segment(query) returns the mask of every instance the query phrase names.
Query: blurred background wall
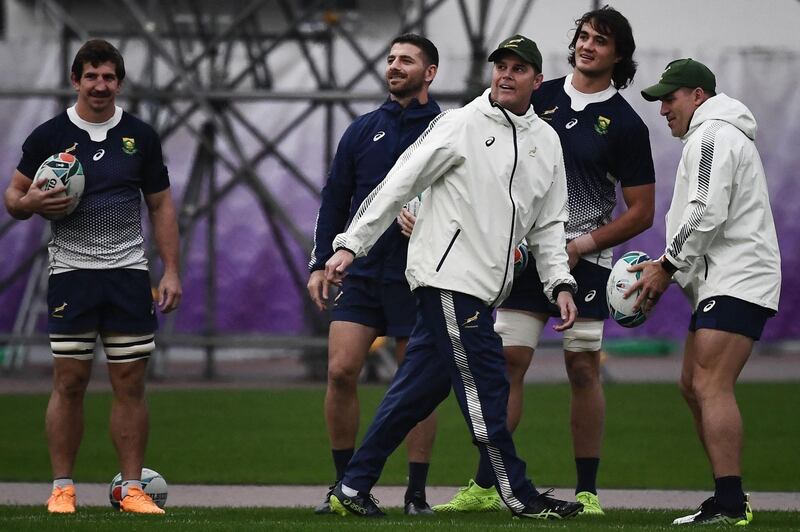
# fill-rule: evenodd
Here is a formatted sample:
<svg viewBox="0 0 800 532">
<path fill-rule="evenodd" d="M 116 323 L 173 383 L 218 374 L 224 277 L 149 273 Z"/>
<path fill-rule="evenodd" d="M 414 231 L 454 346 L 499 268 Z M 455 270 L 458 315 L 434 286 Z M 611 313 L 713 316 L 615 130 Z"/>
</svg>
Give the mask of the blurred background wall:
<svg viewBox="0 0 800 532">
<path fill-rule="evenodd" d="M 128 72 L 119 103 L 153 125 L 161 135 L 182 231 L 184 298 L 180 309 L 162 322 L 162 344 L 203 348 L 212 359 L 215 347 L 234 346 L 323 350 L 328 318 L 312 309 L 305 292 L 308 259 L 320 191 L 340 135 L 355 116 L 373 109 L 386 98 L 382 68 L 391 38 L 409 30 L 431 37 L 441 53 L 440 68 L 431 92 L 444 108 L 459 106 L 489 85 L 490 67 L 484 58 L 501 40 L 517 31 L 536 39 L 543 53 L 546 80 L 569 72 L 566 56 L 576 18 L 599 3 L 574 0 L 352 0 L 110 1 L 0 0 L 0 122 L 0 165 L 4 189 L 20 157 L 20 145 L 34 127 L 75 102 L 67 79 L 75 51 L 87 38 L 103 37 L 121 48 Z M 765 165 L 782 253 L 783 284 L 780 313 L 765 329 L 765 342 L 794 342 L 800 335 L 795 319 L 800 284 L 789 272 L 798 270 L 798 169 L 800 165 L 800 63 L 795 30 L 800 22 L 800 3 L 796 0 L 723 0 L 689 1 L 622 0 L 609 3 L 628 17 L 634 29 L 639 67 L 634 84 L 622 93 L 649 126 L 657 177 L 657 209 L 654 227 L 616 252 L 637 248 L 657 257 L 664 249 L 664 221 L 682 144 L 671 137 L 657 105 L 644 102 L 638 91 L 657 80 L 666 63 L 678 57 L 692 57 L 708 64 L 717 75 L 718 90 L 746 103 L 760 124 L 756 141 Z M 44 345 L 47 223 L 39 218 L 17 223 L 3 209 L 0 220 L 0 341 L 4 346 L 2 365 L 7 368 L 23 365 L 30 345 Z M 688 323 L 689 307 L 678 290 L 671 290 L 645 325 L 630 331 L 608 324 L 609 338 L 679 341 Z M 153 261 L 153 280 L 158 281 L 160 263 Z"/>
</svg>

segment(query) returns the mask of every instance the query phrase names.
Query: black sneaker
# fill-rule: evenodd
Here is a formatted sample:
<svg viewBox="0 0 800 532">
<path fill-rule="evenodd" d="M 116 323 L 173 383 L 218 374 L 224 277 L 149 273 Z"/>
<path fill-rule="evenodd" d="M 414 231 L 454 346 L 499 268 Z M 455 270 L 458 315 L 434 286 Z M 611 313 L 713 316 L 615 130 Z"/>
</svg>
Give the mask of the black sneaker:
<svg viewBox="0 0 800 532">
<path fill-rule="evenodd" d="M 357 495 L 351 497 L 344 494 L 342 490 L 340 481 L 334 488 L 330 495 L 330 508 L 333 512 L 342 516 L 353 515 L 359 517 L 382 517 L 386 515 L 377 505 L 378 501 L 369 493 L 357 493 Z"/>
<path fill-rule="evenodd" d="M 573 502 L 556 499 L 549 495 L 553 490 L 549 489 L 528 502 L 523 511 L 515 514 L 520 517 L 528 518 L 553 520 L 569 518 L 578 514 L 583 508 L 583 504 L 578 502 Z"/>
<path fill-rule="evenodd" d="M 724 510 L 717 504 L 714 495 L 704 501 L 697 510 L 696 513 L 675 519 L 672 523 L 674 525 L 692 525 L 715 524 L 741 526 L 745 526 L 749 524 L 746 511 L 746 503 L 743 504 L 740 512 L 731 513 Z"/>
<path fill-rule="evenodd" d="M 434 511 L 427 502 L 424 492 L 417 491 L 412 494 L 410 498 L 405 501 L 404 512 L 407 515 L 433 515 Z"/>
<path fill-rule="evenodd" d="M 328 514 L 332 513 L 330 506 L 330 497 L 336 484 L 332 484 L 334 485 L 329 486 L 329 490 L 326 495 L 323 501 L 319 505 L 315 507 L 314 512 L 316 514 Z"/>
</svg>

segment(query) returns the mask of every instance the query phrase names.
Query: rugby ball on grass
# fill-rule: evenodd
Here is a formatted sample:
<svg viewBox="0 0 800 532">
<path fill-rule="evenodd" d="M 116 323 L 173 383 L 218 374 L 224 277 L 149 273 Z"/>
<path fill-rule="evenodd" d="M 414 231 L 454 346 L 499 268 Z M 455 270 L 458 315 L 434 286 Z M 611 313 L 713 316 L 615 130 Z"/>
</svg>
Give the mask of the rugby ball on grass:
<svg viewBox="0 0 800 532">
<path fill-rule="evenodd" d="M 167 484 L 164 478 L 156 471 L 146 468 L 142 468 L 141 478 L 142 488 L 144 492 L 150 496 L 157 506 L 163 509 L 167 501 L 168 489 Z M 109 502 L 115 509 L 119 510 L 122 490 L 122 482 L 121 473 L 118 473 L 112 480 L 109 486 Z"/>
</svg>

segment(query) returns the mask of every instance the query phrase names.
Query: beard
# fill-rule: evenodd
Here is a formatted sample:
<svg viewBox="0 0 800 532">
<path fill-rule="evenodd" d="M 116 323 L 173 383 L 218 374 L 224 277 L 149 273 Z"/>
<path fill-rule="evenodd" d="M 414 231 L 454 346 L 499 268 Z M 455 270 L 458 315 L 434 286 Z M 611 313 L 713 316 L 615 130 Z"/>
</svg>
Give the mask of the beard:
<svg viewBox="0 0 800 532">
<path fill-rule="evenodd" d="M 408 77 L 403 80 L 401 85 L 395 87 L 389 86 L 389 93 L 398 98 L 404 98 L 414 94 L 418 94 L 422 89 L 424 85 L 424 79 L 415 79 Z"/>
</svg>

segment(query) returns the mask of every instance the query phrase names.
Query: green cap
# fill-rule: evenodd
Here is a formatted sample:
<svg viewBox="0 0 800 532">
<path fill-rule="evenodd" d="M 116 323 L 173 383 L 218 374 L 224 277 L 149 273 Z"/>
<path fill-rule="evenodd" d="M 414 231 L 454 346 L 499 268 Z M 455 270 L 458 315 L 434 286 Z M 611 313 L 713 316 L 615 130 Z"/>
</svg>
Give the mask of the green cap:
<svg viewBox="0 0 800 532">
<path fill-rule="evenodd" d="M 536 68 L 538 72 L 542 73 L 542 56 L 535 42 L 521 35 L 517 34 L 503 41 L 496 50 L 489 55 L 488 60 L 490 62 L 496 61 L 500 54 L 505 51 L 511 52 L 517 55 L 526 62 L 531 64 Z"/>
<path fill-rule="evenodd" d="M 669 63 L 662 74 L 658 83 L 641 91 L 642 97 L 649 101 L 656 101 L 676 90 L 683 87 L 692 88 L 701 88 L 713 92 L 717 89 L 715 76 L 707 66 L 690 58 L 675 60 Z"/>
</svg>

